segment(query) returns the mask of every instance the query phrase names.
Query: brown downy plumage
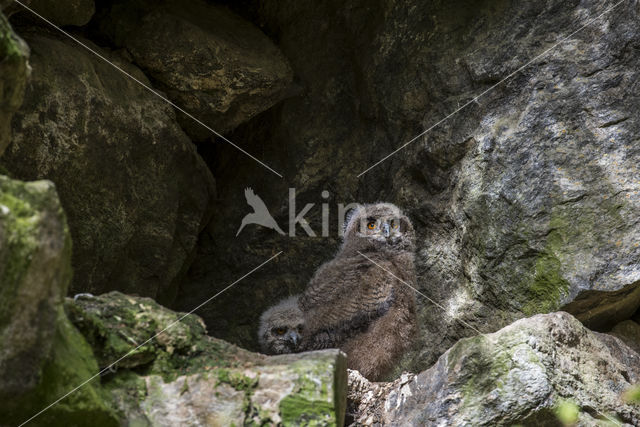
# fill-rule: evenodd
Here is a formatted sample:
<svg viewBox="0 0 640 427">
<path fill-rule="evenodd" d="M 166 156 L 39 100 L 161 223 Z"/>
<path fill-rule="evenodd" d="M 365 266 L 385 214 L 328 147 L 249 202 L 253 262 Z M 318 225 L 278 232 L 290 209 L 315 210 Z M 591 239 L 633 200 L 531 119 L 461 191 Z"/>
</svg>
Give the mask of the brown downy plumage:
<svg viewBox="0 0 640 427">
<path fill-rule="evenodd" d="M 383 378 L 411 345 L 417 329 L 415 293 L 407 284 L 415 287 L 416 279 L 414 263 L 414 229 L 409 219 L 394 205 L 385 203 L 360 206 L 347 221 L 343 244 L 335 258 L 321 266 L 316 272 L 298 303 L 304 315 L 304 333 L 302 348 L 308 350 L 338 347 L 348 354 L 348 367 L 359 371 L 370 380 L 375 381 Z"/>
</svg>

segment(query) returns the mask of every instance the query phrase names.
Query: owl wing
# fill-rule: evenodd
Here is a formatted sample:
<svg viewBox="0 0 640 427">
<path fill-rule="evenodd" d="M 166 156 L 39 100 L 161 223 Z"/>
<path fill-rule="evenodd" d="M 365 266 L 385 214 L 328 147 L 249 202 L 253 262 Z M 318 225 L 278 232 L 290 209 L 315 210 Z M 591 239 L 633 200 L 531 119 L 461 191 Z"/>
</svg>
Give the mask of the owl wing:
<svg viewBox="0 0 640 427">
<path fill-rule="evenodd" d="M 391 306 L 394 296 L 393 290 L 398 280 L 361 257 L 356 257 L 343 261 L 339 259 L 330 262 L 319 269 L 300 300 L 300 306 L 305 316 L 305 334 L 306 348 L 311 349 L 339 347 L 344 340 L 365 329 L 375 319 L 385 314 Z"/>
</svg>

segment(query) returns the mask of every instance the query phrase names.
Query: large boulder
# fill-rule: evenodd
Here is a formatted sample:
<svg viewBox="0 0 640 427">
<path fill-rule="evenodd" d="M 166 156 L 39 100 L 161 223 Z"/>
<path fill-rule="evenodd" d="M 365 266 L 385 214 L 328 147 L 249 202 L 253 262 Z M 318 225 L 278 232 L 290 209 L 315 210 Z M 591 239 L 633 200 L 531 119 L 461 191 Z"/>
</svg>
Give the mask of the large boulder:
<svg viewBox="0 0 640 427">
<path fill-rule="evenodd" d="M 90 347 L 65 316 L 63 308 L 64 299 L 71 277 L 71 241 L 65 218 L 54 185 L 48 181 L 25 183 L 0 176 L 0 379 L 0 425 L 16 425 L 25 421 L 49 404 L 93 375 L 98 367 Z M 91 382 L 39 418 L 36 425 L 62 425 L 77 424 L 90 417 L 97 426 L 117 425 L 115 413 L 105 401 L 106 396 Z"/>
<path fill-rule="evenodd" d="M 29 57 L 29 50 L 25 42 L 19 37 L 15 33 L 4 15 L 0 12 L 0 157 L 11 141 L 11 128 L 10 124 L 13 115 L 22 103 L 29 71 L 28 59 Z"/>
<path fill-rule="evenodd" d="M 257 27 L 223 7 L 196 0 L 187 1 L 167 0 L 159 2 L 115 2 L 109 5 L 99 21 L 101 33 L 110 35 L 116 45 L 125 47 L 135 61 L 167 95 L 176 104 L 218 132 L 224 134 L 273 105 L 289 94 L 293 75 L 289 64 L 278 48 Z M 183 114 L 178 114 L 180 122 L 191 137 L 197 140 L 204 140 L 213 136 L 211 132 Z"/>
<path fill-rule="evenodd" d="M 209 205 L 214 193 L 214 178 L 197 153 L 195 147 L 177 124 L 171 107 L 111 66 L 68 39 L 39 29 L 24 28 L 22 33 L 32 49 L 33 76 L 22 107 L 13 120 L 14 141 L 0 162 L 14 176 L 24 179 L 46 178 L 55 182 L 68 218 L 74 245 L 73 257 L 74 277 L 70 292 L 101 292 L 113 289 L 171 300 L 175 291 L 172 283 L 190 256 L 200 230 L 209 217 Z M 84 40 L 92 48 L 144 83 L 151 84 L 138 69 L 116 55 Z"/>
<path fill-rule="evenodd" d="M 566 421 L 565 425 L 593 426 L 612 421 L 631 426 L 640 424 L 640 401 L 636 401 L 634 385 L 640 383 L 640 355 L 616 338 L 588 330 L 569 314 L 559 312 L 520 320 L 497 332 L 462 340 L 445 353 L 432 368 L 417 375 L 407 373 L 393 383 L 370 383 L 355 371 L 350 371 L 349 390 L 351 421 L 357 425 L 437 425 L 442 426 L 501 425 L 561 425 L 558 421 Z"/>
<path fill-rule="evenodd" d="M 524 7 L 485 7 L 475 16 L 458 17 L 451 22 L 479 22 L 449 38 L 438 36 L 431 40 L 443 52 L 456 52 L 436 58 L 435 51 L 423 54 L 415 44 L 390 50 L 387 59 L 375 58 L 377 79 L 384 78 L 384 63 L 411 50 L 416 57 L 421 81 L 432 89 L 433 99 L 423 99 L 417 111 L 430 111 L 422 122 L 425 129 L 551 47 L 561 43 L 512 77 L 399 153 L 393 178 L 399 204 L 412 206 L 413 218 L 426 226 L 417 256 L 423 290 L 449 310 L 446 314 L 428 304 L 423 312 L 424 332 L 422 343 L 439 342 L 436 346 L 423 346 L 408 365 L 430 360 L 460 336 L 472 333 L 455 319 L 459 317 L 482 331 L 494 330 L 516 318 L 563 308 L 593 329 L 606 330 L 632 315 L 640 305 L 640 224 L 635 220 L 640 200 L 640 182 L 636 179 L 640 148 L 632 142 L 640 129 L 640 122 L 633 119 L 638 102 L 633 83 L 640 75 L 640 58 L 636 54 L 640 30 L 632 23 L 638 19 L 638 8 L 623 3 L 565 40 L 559 39 L 605 11 L 608 6 L 595 1 L 567 3 L 556 1 L 548 3 L 533 2 Z M 389 112 L 407 111 L 400 101 L 407 93 L 402 90 L 390 92 Z M 411 79 L 416 68 L 410 66 L 399 80 Z M 382 170 L 364 176 L 374 180 Z M 396 31 L 391 25 L 388 37 Z M 517 31 L 527 27 L 526 35 Z"/>
<path fill-rule="evenodd" d="M 630 316 L 640 306 L 640 225 L 636 218 L 640 200 L 640 183 L 637 179 L 640 148 L 634 141 L 640 130 L 636 82 L 640 75 L 638 8 L 625 1 L 566 40 L 562 39 L 613 5 L 595 1 L 555 1 L 514 4 L 458 0 L 451 2 L 396 1 L 306 2 L 271 0 L 255 3 L 254 17 L 279 44 L 305 91 L 235 130 L 232 140 L 255 141 L 248 149 L 260 150 L 268 164 L 287 172 L 284 184 L 262 172 L 250 160 L 225 150 L 209 154 L 221 189 L 217 220 L 208 225 L 178 300 L 178 308 L 189 308 L 209 292 L 208 283 L 230 282 L 263 261 L 274 248 L 287 248 L 278 261 L 280 267 L 257 273 L 250 288 L 238 288 L 223 297 L 223 308 L 202 312 L 213 334 L 256 349 L 255 325 L 260 312 L 284 296 L 302 291 L 316 268 L 336 253 L 337 203 L 391 201 L 405 209 L 417 228 L 418 289 L 446 310 L 420 297 L 421 337 L 401 367 L 417 371 L 425 369 L 461 337 L 496 330 L 523 316 L 565 308 L 591 327 L 604 331 Z M 285 231 L 289 215 L 286 187 L 296 187 L 296 215 L 308 203 L 316 203 L 305 217 L 318 236 L 308 238 L 299 225 L 294 239 L 257 226 L 246 227 L 237 238 L 235 232 L 248 208 L 242 196 L 245 185 L 254 187 Z M 321 203 L 329 204 L 330 238 L 319 238 L 322 222 Z M 435 124 L 432 130 L 358 178 L 369 167 Z M 511 73 L 551 48 L 555 47 L 517 73 Z M 441 120 L 470 101 L 460 113 Z M 235 301 L 240 301 L 242 315 L 235 313 Z"/>
</svg>

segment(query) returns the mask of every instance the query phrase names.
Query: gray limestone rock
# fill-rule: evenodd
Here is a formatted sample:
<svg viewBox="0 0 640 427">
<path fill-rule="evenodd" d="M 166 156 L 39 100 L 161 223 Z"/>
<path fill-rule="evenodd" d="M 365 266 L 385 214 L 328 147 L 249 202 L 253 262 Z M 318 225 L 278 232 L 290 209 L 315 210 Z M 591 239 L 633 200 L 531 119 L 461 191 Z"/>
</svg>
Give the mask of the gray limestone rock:
<svg viewBox="0 0 640 427">
<path fill-rule="evenodd" d="M 434 366 L 419 374 L 405 374 L 392 383 L 370 383 L 355 371 L 349 372 L 350 421 L 357 425 L 431 425 L 446 426 L 559 425 L 566 413 L 573 413 L 569 423 L 584 426 L 594 426 L 613 420 L 629 427 L 640 424 L 640 404 L 627 400 L 626 395 L 640 380 L 640 355 L 616 338 L 588 330 L 569 314 L 558 312 L 519 320 L 497 332 L 462 340 L 441 356 Z"/>
</svg>

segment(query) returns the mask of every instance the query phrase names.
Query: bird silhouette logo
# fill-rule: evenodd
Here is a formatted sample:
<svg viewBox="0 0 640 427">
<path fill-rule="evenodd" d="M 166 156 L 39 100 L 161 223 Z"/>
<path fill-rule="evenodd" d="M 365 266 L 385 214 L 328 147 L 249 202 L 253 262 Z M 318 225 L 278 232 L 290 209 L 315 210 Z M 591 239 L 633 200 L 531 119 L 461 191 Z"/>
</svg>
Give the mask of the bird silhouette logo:
<svg viewBox="0 0 640 427">
<path fill-rule="evenodd" d="M 251 224 L 257 224 L 276 231 L 283 236 L 285 233 L 279 226 L 268 210 L 262 199 L 254 193 L 253 189 L 248 187 L 244 192 L 248 205 L 253 208 L 253 212 L 246 215 L 242 220 L 242 222 L 236 234 L 236 238 L 245 226 Z"/>
</svg>

